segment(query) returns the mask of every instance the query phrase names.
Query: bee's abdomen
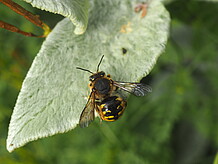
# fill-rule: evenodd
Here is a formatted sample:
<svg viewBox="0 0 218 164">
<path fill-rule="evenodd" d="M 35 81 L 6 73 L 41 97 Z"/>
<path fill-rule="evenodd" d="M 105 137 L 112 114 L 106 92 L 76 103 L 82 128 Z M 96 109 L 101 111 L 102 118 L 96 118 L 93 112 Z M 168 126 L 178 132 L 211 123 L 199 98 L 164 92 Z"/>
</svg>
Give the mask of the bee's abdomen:
<svg viewBox="0 0 218 164">
<path fill-rule="evenodd" d="M 115 121 L 121 117 L 125 109 L 127 104 L 126 101 L 125 101 L 121 98 L 116 96 L 113 96 L 109 97 L 103 100 L 99 106 L 101 119 L 107 121 Z"/>
</svg>

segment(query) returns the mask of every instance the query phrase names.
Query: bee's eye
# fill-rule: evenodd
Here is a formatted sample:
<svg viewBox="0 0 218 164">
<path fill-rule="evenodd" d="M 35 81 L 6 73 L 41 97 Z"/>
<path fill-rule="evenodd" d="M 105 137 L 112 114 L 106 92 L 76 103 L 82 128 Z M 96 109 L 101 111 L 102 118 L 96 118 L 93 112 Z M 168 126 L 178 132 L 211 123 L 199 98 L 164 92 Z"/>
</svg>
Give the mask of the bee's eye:
<svg viewBox="0 0 218 164">
<path fill-rule="evenodd" d="M 100 76 L 105 76 L 105 74 L 102 70 L 102 72 L 100 72 Z"/>
<path fill-rule="evenodd" d="M 92 77 L 89 78 L 90 81 L 94 81 L 94 78 Z"/>
</svg>

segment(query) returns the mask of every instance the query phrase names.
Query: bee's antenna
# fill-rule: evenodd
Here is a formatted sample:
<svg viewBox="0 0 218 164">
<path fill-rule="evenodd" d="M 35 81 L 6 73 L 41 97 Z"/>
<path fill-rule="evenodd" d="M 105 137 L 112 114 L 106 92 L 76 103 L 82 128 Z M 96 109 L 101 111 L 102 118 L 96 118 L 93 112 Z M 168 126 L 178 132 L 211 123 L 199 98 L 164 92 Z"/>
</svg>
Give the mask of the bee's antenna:
<svg viewBox="0 0 218 164">
<path fill-rule="evenodd" d="M 101 58 L 99 63 L 97 67 L 97 73 L 99 70 L 99 68 L 104 56 L 104 54 Z"/>
<path fill-rule="evenodd" d="M 78 69 L 89 72 L 89 73 L 94 74 L 94 73 L 89 70 L 83 68 L 77 67 L 75 68 Z"/>
</svg>

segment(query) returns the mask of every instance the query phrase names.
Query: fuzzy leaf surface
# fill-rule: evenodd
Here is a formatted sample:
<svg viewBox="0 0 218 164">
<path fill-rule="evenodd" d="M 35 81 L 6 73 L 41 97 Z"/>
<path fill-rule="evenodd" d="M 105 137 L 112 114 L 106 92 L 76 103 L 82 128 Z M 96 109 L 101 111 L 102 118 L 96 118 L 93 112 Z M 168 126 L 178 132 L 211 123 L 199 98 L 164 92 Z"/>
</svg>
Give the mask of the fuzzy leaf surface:
<svg viewBox="0 0 218 164">
<path fill-rule="evenodd" d="M 137 13 L 133 10 L 137 3 L 136 1 L 127 1 L 122 0 L 116 1 L 99 1 L 97 0 L 90 3 L 90 16 L 88 28 L 86 33 L 82 35 L 75 35 L 73 32 L 75 27 L 67 17 L 60 22 L 56 26 L 46 39 L 33 62 L 31 67 L 24 81 L 15 106 L 10 122 L 7 143 L 7 149 L 11 152 L 16 148 L 20 147 L 29 142 L 37 139 L 68 131 L 76 127 L 79 121 L 80 115 L 87 101 L 89 91 L 88 86 L 90 73 L 76 69 L 77 66 L 88 69 L 94 72 L 101 57 L 104 53 L 105 56 L 99 70 L 105 71 L 106 74 L 111 74 L 113 80 L 137 82 L 149 73 L 155 64 L 160 54 L 164 51 L 169 31 L 170 16 L 160 1 L 152 1 L 149 5 L 147 15 L 141 19 L 141 13 Z"/>
<path fill-rule="evenodd" d="M 76 27 L 74 31 L 75 34 L 80 34 L 84 33 L 87 27 L 88 21 L 88 14 L 89 4 L 89 0 L 23 0 L 29 3 L 34 7 L 54 13 L 62 15 L 69 18 Z"/>
</svg>

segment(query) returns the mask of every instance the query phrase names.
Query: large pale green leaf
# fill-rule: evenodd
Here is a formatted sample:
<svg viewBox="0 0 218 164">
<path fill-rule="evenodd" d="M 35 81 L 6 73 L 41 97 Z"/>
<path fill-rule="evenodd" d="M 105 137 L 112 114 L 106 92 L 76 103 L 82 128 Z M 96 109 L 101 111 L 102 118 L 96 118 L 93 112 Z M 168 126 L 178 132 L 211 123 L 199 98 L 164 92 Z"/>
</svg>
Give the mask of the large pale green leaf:
<svg viewBox="0 0 218 164">
<path fill-rule="evenodd" d="M 34 7 L 36 7 L 42 10 L 45 10 L 54 13 L 60 14 L 66 17 L 70 18 L 70 19 L 76 27 L 74 31 L 76 35 L 77 34 L 81 34 L 84 33 L 87 27 L 88 19 L 89 0 L 23 0 L 29 3 Z"/>
<path fill-rule="evenodd" d="M 128 0 L 100 1 L 96 0 L 90 4 L 91 9 L 90 14 L 90 19 L 87 31 L 84 35 L 74 35 L 74 27 L 67 17 L 59 23 L 45 40 L 40 51 L 37 55 L 24 81 L 13 112 L 9 128 L 7 143 L 7 150 L 12 151 L 30 141 L 40 138 L 68 131 L 76 127 L 78 123 L 80 115 L 86 103 L 89 92 L 88 83 L 89 73 L 76 69 L 76 65 L 88 69 L 95 72 L 98 63 L 103 53 L 105 57 L 101 65 L 100 69 L 110 74 L 114 80 L 127 81 L 137 81 L 150 72 L 156 61 L 159 56 L 164 50 L 168 35 L 170 18 L 168 13 L 160 1 L 152 1 L 149 6 L 146 17 L 142 18 L 140 13 L 135 13 L 134 8 L 137 2 Z M 122 53 L 124 48 L 127 53 Z"/>
</svg>

